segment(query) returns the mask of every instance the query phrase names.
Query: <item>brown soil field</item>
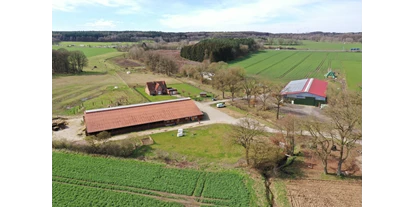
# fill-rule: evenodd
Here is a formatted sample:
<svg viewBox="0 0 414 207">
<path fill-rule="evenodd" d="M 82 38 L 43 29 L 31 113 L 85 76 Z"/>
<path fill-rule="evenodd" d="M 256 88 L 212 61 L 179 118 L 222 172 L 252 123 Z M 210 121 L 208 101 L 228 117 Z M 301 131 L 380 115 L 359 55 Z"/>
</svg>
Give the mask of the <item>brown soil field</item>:
<svg viewBox="0 0 414 207">
<path fill-rule="evenodd" d="M 181 57 L 180 54 L 180 50 L 155 50 L 153 51 L 159 54 L 163 55 L 170 58 L 174 60 L 180 69 L 184 64 L 201 64 L 201 63 L 194 61 L 189 60 Z"/>
<path fill-rule="evenodd" d="M 305 206 L 310 207 L 353 207 L 362 206 L 362 181 L 335 181 L 313 180 L 290 180 L 285 182 L 288 191 L 287 195 L 292 206 L 293 207 L 301 207 Z"/>
<path fill-rule="evenodd" d="M 112 61 L 116 64 L 122 67 L 135 67 L 146 66 L 143 64 L 133 60 L 120 57 L 115 57 L 117 58 L 113 58 Z"/>
<path fill-rule="evenodd" d="M 165 81 L 168 87 L 169 84 L 182 83 L 182 82 L 172 77 L 168 77 L 167 75 L 159 74 L 153 74 L 152 72 L 144 71 L 139 71 L 137 72 L 133 71 L 129 74 L 126 73 L 126 71 L 117 71 L 117 73 L 122 79 L 129 87 L 140 86 L 145 86 L 146 82 L 155 81 Z"/>
</svg>

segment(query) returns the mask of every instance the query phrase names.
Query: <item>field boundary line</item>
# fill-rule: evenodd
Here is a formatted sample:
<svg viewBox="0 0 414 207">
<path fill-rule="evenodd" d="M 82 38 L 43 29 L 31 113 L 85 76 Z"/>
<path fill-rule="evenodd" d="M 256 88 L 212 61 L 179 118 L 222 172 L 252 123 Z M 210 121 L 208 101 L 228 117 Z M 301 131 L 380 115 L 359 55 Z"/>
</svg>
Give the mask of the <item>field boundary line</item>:
<svg viewBox="0 0 414 207">
<path fill-rule="evenodd" d="M 143 194 L 129 191 L 103 188 L 90 186 L 82 185 L 67 183 L 59 181 L 52 181 L 58 183 L 65 185 L 79 186 L 87 188 L 91 188 L 98 189 L 102 190 L 115 192 L 126 193 L 134 195 L 140 195 L 138 196 L 148 197 L 163 201 L 175 202 L 176 203 L 194 205 L 199 205 L 218 206 L 214 204 L 212 204 L 199 202 L 193 199 L 187 200 L 182 200 L 166 197 Z"/>
<path fill-rule="evenodd" d="M 325 57 L 319 64 L 314 71 L 307 72 L 309 73 L 304 77 L 309 78 L 309 76 L 314 74 L 320 71 L 320 69 L 326 60 L 329 54 L 330 53 L 326 53 Z"/>
<path fill-rule="evenodd" d="M 203 198 L 202 196 L 198 197 L 199 196 L 192 196 L 167 192 L 154 190 L 143 188 L 133 186 L 121 185 L 114 184 L 103 182 L 95 181 L 91 181 L 73 178 L 66 177 L 62 176 L 52 175 L 52 180 L 54 178 L 53 177 L 58 178 L 76 181 L 86 183 L 96 184 L 100 184 L 117 187 L 130 188 L 131 190 L 135 189 L 137 190 L 146 191 L 151 193 L 160 194 L 159 198 L 160 197 L 169 196 L 177 197 L 183 199 Z M 103 187 L 97 187 L 79 184 L 75 184 L 69 183 L 62 181 L 53 181 L 68 184 L 90 187 L 103 189 L 107 189 L 111 190 L 111 189 Z M 227 199 L 209 198 L 205 198 L 203 199 L 214 200 L 225 201 L 229 201 L 231 200 Z M 122 191 L 140 194 L 140 193 L 128 191 L 129 190 L 122 190 Z M 204 187 L 203 185 L 203 189 L 204 191 Z M 144 194 L 142 195 L 146 195 L 148 194 Z"/>
<path fill-rule="evenodd" d="M 254 65 L 266 60 L 270 58 L 280 54 L 281 53 L 277 53 L 275 54 L 260 60 L 257 62 L 251 64 L 245 67 L 245 69 L 246 69 Z"/>
</svg>

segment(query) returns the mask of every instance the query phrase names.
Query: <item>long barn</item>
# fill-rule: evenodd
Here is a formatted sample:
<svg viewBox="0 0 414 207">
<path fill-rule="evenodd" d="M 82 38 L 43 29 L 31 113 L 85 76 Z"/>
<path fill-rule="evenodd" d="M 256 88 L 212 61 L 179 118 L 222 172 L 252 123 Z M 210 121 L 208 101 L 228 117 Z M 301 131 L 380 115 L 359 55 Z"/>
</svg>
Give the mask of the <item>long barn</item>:
<svg viewBox="0 0 414 207">
<path fill-rule="evenodd" d="M 328 83 L 324 81 L 312 78 L 307 79 L 295 80 L 288 83 L 281 92 L 285 99 L 293 100 L 293 104 L 297 104 L 312 105 L 317 106 L 321 104 L 325 104 L 327 102 L 326 91 Z"/>
<path fill-rule="evenodd" d="M 84 122 L 86 126 L 86 133 L 89 135 L 98 133 L 104 131 L 108 131 L 113 135 L 165 126 L 173 125 L 195 121 L 200 121 L 203 117 L 203 113 L 190 98 L 189 98 L 139 104 L 91 110 L 86 110 L 84 113 Z"/>
</svg>

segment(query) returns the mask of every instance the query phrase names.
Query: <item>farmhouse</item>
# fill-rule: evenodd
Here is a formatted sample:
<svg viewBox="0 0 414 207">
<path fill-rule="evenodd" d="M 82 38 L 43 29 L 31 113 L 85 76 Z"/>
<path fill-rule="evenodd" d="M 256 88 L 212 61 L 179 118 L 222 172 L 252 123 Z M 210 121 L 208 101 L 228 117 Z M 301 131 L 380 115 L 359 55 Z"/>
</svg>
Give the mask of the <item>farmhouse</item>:
<svg viewBox="0 0 414 207">
<path fill-rule="evenodd" d="M 321 104 L 325 104 L 327 100 L 326 95 L 327 82 L 312 78 L 307 79 L 295 80 L 288 83 L 281 92 L 285 99 L 289 99 L 292 100 L 294 104 L 300 104 L 318 106 Z"/>
<path fill-rule="evenodd" d="M 152 82 L 148 82 L 147 81 L 145 90 L 148 95 L 164 95 L 168 94 L 167 86 L 165 82 L 166 81 L 154 81 Z"/>
<path fill-rule="evenodd" d="M 108 131 L 113 135 L 159 127 L 179 124 L 194 121 L 198 121 L 203 118 L 203 114 L 191 98 L 182 98 L 184 99 L 179 99 L 164 101 L 138 104 L 91 110 L 84 111 L 84 122 L 86 126 L 86 131 L 87 135 L 94 134 L 104 131 Z"/>
</svg>

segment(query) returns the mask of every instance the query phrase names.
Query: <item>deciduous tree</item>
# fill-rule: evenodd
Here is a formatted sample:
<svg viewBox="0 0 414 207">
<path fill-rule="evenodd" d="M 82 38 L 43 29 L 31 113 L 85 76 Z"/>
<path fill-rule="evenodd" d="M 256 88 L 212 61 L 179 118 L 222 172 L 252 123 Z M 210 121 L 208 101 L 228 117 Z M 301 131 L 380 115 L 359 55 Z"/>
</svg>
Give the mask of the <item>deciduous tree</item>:
<svg viewBox="0 0 414 207">
<path fill-rule="evenodd" d="M 245 155 L 248 166 L 250 164 L 249 159 L 249 151 L 254 139 L 261 135 L 263 135 L 265 131 L 263 126 L 259 125 L 261 124 L 255 120 L 247 118 L 243 118 L 238 121 L 238 123 L 232 126 L 232 131 L 230 136 L 234 143 L 241 145 L 245 150 Z"/>
</svg>

